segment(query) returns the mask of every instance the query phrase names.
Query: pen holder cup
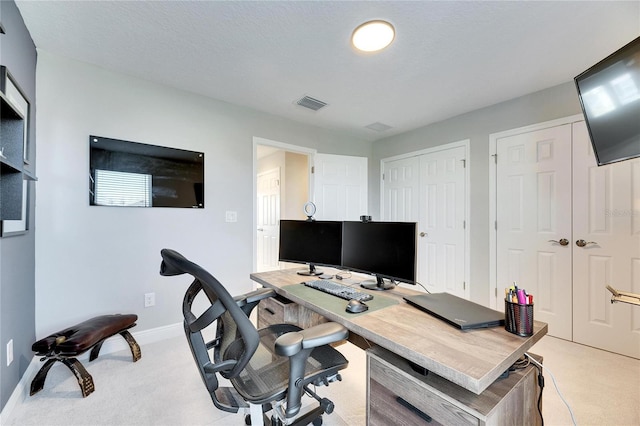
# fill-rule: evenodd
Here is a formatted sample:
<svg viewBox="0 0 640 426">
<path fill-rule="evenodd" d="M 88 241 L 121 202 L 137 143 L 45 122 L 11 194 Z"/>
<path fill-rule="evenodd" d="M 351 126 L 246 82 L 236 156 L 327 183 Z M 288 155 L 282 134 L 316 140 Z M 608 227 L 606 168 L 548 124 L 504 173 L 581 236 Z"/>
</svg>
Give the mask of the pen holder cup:
<svg viewBox="0 0 640 426">
<path fill-rule="evenodd" d="M 505 329 L 508 331 L 517 335 L 525 337 L 533 335 L 533 323 L 534 321 L 533 304 L 523 304 L 513 303 L 505 300 Z"/>
</svg>

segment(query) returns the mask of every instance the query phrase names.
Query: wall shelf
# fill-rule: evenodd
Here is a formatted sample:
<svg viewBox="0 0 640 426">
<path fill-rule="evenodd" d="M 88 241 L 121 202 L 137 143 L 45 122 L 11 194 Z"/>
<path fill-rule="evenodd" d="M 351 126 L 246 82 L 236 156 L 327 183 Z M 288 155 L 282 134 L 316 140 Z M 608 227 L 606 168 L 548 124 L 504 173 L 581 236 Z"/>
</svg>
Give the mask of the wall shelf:
<svg viewBox="0 0 640 426">
<path fill-rule="evenodd" d="M 4 93 L 0 92 L 0 220 L 21 220 L 22 213 L 23 180 L 38 180 L 33 173 L 24 169 L 24 135 L 27 124 L 23 116 L 6 97 Z"/>
</svg>

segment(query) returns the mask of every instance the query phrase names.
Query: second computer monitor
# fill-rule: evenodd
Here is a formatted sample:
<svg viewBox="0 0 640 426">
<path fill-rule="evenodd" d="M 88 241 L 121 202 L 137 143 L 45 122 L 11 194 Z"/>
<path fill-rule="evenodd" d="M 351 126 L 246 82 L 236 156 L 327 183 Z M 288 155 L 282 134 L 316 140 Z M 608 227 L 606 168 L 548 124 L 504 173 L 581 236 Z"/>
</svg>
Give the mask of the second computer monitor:
<svg viewBox="0 0 640 426">
<path fill-rule="evenodd" d="M 333 266 L 337 267 L 341 266 L 342 221 L 322 221 L 280 220 L 279 261 L 285 262 L 304 263 L 309 265 L 308 269 L 297 271 L 302 275 L 321 275 L 321 271 L 315 268 L 316 265 Z"/>
<path fill-rule="evenodd" d="M 364 284 L 363 287 L 381 290 L 393 287 L 394 282 L 385 282 L 384 278 L 411 284 L 416 282 L 416 248 L 417 244 L 416 223 L 410 222 L 343 222 L 342 263 L 343 268 L 366 273 L 376 276 L 376 280 L 369 284 Z"/>
</svg>

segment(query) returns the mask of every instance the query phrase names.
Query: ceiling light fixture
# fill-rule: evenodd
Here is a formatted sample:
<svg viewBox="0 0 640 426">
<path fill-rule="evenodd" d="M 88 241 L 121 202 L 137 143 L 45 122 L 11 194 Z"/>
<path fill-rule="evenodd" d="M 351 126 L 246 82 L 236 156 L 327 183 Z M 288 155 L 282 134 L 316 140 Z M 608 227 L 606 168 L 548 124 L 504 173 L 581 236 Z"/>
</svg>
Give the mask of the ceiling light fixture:
<svg viewBox="0 0 640 426">
<path fill-rule="evenodd" d="M 364 23 L 357 27 L 352 34 L 352 43 L 355 48 L 361 51 L 368 52 L 375 52 L 383 49 L 392 43 L 395 37 L 395 29 L 390 23 L 380 20 L 372 20 Z"/>
</svg>

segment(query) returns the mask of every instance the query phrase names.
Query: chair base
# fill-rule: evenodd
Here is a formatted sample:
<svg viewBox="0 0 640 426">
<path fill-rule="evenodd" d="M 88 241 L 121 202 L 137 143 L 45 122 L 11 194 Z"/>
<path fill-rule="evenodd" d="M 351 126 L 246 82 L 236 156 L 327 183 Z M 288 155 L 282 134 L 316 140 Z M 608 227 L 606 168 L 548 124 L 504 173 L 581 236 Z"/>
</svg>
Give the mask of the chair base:
<svg viewBox="0 0 640 426">
<path fill-rule="evenodd" d="M 321 426 L 323 422 L 322 416 L 325 412 L 323 408 L 320 406 L 313 409 L 301 416 L 297 418 L 293 422 L 286 424 L 288 426 L 300 426 L 310 424 L 314 426 Z M 285 424 L 280 418 L 274 415 L 269 419 L 265 413 L 260 412 L 254 415 L 248 414 L 245 417 L 245 425 L 260 426 L 264 425 L 271 426 L 285 426 Z M 257 416 L 258 421 L 254 420 Z"/>
<path fill-rule="evenodd" d="M 283 405 L 274 405 L 270 420 L 264 412 L 264 407 L 256 404 L 250 404 L 250 415 L 245 416 L 245 424 L 255 426 L 267 425 L 274 426 L 300 426 L 310 424 L 315 426 L 319 426 L 323 424 L 322 414 L 332 414 L 334 407 L 334 403 L 327 398 L 322 398 L 318 395 L 306 385 L 303 388 L 306 394 L 315 399 L 319 405 L 302 414 L 299 414 L 286 422 L 281 419 L 285 418 Z M 328 381 L 341 380 L 340 376 L 338 373 L 333 380 Z"/>
</svg>

